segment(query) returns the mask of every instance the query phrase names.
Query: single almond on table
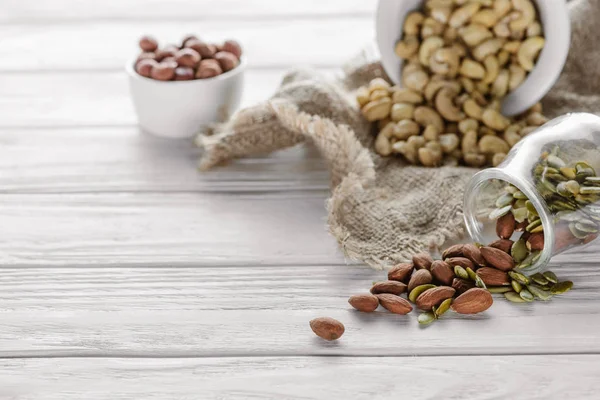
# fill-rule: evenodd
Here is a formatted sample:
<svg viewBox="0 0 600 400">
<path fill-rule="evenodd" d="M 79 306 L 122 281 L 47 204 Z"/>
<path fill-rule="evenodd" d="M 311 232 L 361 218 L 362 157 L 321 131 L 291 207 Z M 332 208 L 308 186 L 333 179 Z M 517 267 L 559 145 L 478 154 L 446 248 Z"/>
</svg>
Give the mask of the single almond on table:
<svg viewBox="0 0 600 400">
<path fill-rule="evenodd" d="M 509 277 L 507 273 L 494 268 L 486 267 L 478 269 L 476 273 L 487 286 L 498 286 L 509 285 L 510 281 Z"/>
<path fill-rule="evenodd" d="M 496 235 L 502 239 L 510 239 L 514 232 L 515 231 L 516 223 L 514 216 L 510 211 L 509 213 L 501 217 L 497 220 L 496 227 Z"/>
<path fill-rule="evenodd" d="M 407 290 L 407 285 L 402 282 L 394 281 L 384 281 L 382 282 L 378 282 L 373 285 L 370 291 L 372 294 L 391 293 L 389 294 L 399 295 Z"/>
<path fill-rule="evenodd" d="M 450 286 L 455 276 L 453 269 L 450 264 L 445 261 L 437 260 L 432 264 L 431 269 L 431 274 L 434 279 L 439 282 L 445 285 Z"/>
<path fill-rule="evenodd" d="M 348 299 L 348 303 L 354 308 L 359 311 L 364 312 L 372 312 L 376 310 L 379 305 L 379 300 L 375 295 L 371 294 L 360 294 L 358 295 L 353 295 Z"/>
<path fill-rule="evenodd" d="M 375 296 L 379 299 L 380 303 L 384 308 L 393 313 L 403 315 L 407 314 L 411 312 L 413 308 L 411 304 L 405 299 L 399 296 L 394 295 L 390 294 L 379 294 Z"/>
<path fill-rule="evenodd" d="M 445 300 L 453 297 L 456 291 L 452 287 L 444 286 L 437 287 L 427 290 L 421 294 L 419 296 L 416 300 L 417 307 L 423 310 L 431 311 L 432 307 L 438 305 Z"/>
<path fill-rule="evenodd" d="M 442 252 L 442 259 L 445 259 L 451 257 L 460 257 L 464 256 L 464 244 L 457 244 L 452 246 L 451 246 Z"/>
<path fill-rule="evenodd" d="M 542 233 L 533 233 L 527 240 L 527 247 L 530 251 L 543 250 L 544 246 L 544 234 Z"/>
<path fill-rule="evenodd" d="M 459 278 L 454 278 L 453 283 L 452 281 L 452 286 L 456 291 L 459 295 L 465 292 L 470 289 L 475 287 L 475 284 L 471 281 L 465 279 Z"/>
<path fill-rule="evenodd" d="M 498 269 L 506 272 L 512 270 L 515 266 L 513 258 L 507 253 L 499 249 L 492 247 L 481 247 L 481 252 L 488 265 Z"/>
<path fill-rule="evenodd" d="M 422 285 L 431 283 L 433 279 L 431 272 L 426 269 L 422 269 L 414 272 L 412 275 L 408 285 L 408 292 L 411 292 L 415 288 Z"/>
<path fill-rule="evenodd" d="M 489 246 L 490 247 L 496 248 L 505 252 L 508 254 L 510 253 L 512 246 L 514 242 L 511 240 L 505 239 L 501 239 L 491 243 Z"/>
<path fill-rule="evenodd" d="M 407 283 L 414 269 L 413 264 L 409 263 L 402 263 L 395 266 L 389 270 L 388 275 L 388 280 L 398 281 L 402 282 Z"/>
<path fill-rule="evenodd" d="M 485 311 L 490 308 L 493 303 L 493 299 L 491 294 L 487 290 L 479 288 L 474 288 L 467 291 L 456 298 L 451 305 L 451 309 L 456 312 L 462 314 L 476 314 Z"/>
<path fill-rule="evenodd" d="M 463 246 L 463 251 L 464 257 L 465 257 L 472 261 L 475 265 L 480 266 L 485 266 L 485 260 L 483 257 L 479 248 L 473 244 L 467 244 Z"/>
<path fill-rule="evenodd" d="M 329 341 L 336 340 L 342 336 L 345 330 L 344 325 L 340 322 L 332 318 L 328 317 L 319 317 L 321 318 L 316 318 L 310 321 L 310 326 L 314 333 L 318 336 L 324 339 Z"/>
<path fill-rule="evenodd" d="M 412 260 L 415 267 L 415 268 L 420 269 L 425 269 L 429 270 L 433 262 L 433 260 L 429 253 L 420 253 L 413 256 Z"/>
<path fill-rule="evenodd" d="M 465 269 L 470 267 L 473 271 L 477 268 L 473 262 L 469 259 L 464 257 L 452 257 L 446 259 L 445 262 L 449 264 L 452 269 L 455 265 L 459 265 Z"/>
</svg>

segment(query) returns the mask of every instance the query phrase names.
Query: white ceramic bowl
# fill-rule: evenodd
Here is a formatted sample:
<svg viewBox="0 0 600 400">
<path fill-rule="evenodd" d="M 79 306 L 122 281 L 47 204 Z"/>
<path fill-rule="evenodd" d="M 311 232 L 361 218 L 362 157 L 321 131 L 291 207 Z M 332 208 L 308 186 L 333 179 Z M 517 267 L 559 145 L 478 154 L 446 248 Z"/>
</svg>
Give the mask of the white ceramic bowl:
<svg viewBox="0 0 600 400">
<path fill-rule="evenodd" d="M 239 107 L 243 91 L 243 81 L 246 62 L 243 56 L 240 63 L 235 69 L 213 78 L 184 81 L 160 81 L 144 77 L 136 73 L 134 69 L 135 60 L 130 61 L 126 66 L 126 70 L 129 77 L 130 91 L 139 124 L 143 130 L 158 136 L 173 138 L 186 138 L 195 135 L 204 127 L 212 123 L 225 120 Z"/>
<path fill-rule="evenodd" d="M 518 114 L 528 109 L 540 100 L 552 87 L 562 72 L 569 51 L 571 31 L 569 16 L 566 0 L 534 0 L 537 6 L 546 41 L 545 46 L 538 59 L 535 67 L 529 74 L 524 82 L 504 99 L 501 112 L 509 116 Z M 395 44 L 403 36 L 402 28 L 406 15 L 413 10 L 422 9 L 423 0 L 379 0 L 376 19 L 377 31 L 377 41 L 380 52 L 383 67 L 393 82 L 399 84 L 401 80 L 402 61 L 394 52 Z"/>
</svg>

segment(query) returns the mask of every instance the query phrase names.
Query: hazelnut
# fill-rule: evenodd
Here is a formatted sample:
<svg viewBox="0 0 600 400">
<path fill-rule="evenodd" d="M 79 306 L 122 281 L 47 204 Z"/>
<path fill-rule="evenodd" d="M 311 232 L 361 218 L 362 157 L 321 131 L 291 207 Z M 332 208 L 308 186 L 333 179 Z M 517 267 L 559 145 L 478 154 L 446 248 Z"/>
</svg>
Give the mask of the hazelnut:
<svg viewBox="0 0 600 400">
<path fill-rule="evenodd" d="M 202 58 L 212 58 L 216 54 L 217 50 L 215 46 L 201 41 L 197 39 L 193 39 L 186 42 L 186 47 L 194 50 L 199 53 Z"/>
<path fill-rule="evenodd" d="M 231 40 L 226 40 L 222 46 L 222 50 L 234 54 L 239 60 L 241 57 L 242 53 L 242 49 L 240 45 L 237 41 Z"/>
<path fill-rule="evenodd" d="M 136 63 L 135 69 L 138 74 L 145 77 L 151 77 L 152 71 L 154 67 L 159 64 L 153 59 L 143 59 Z"/>
<path fill-rule="evenodd" d="M 175 55 L 175 60 L 180 66 L 187 67 L 195 68 L 201 60 L 201 56 L 193 49 L 189 48 L 185 48 L 178 51 Z"/>
<path fill-rule="evenodd" d="M 191 40 L 198 40 L 198 39 L 195 35 L 191 34 L 190 35 L 186 35 L 182 40 L 181 44 L 181 48 L 185 48 L 186 47 L 186 43 Z"/>
<path fill-rule="evenodd" d="M 174 61 L 172 62 L 162 62 L 153 67 L 151 73 L 151 78 L 158 80 L 165 81 L 171 80 L 174 76 L 177 65 Z"/>
<path fill-rule="evenodd" d="M 139 47 L 145 52 L 153 52 L 158 48 L 158 44 L 156 40 L 150 36 L 143 36 L 139 41 Z"/>
<path fill-rule="evenodd" d="M 207 78 L 211 78 L 219 75 L 223 72 L 220 66 L 219 62 L 213 59 L 207 59 L 201 61 L 199 65 L 198 69 L 196 73 L 196 78 L 204 79 Z"/>
<path fill-rule="evenodd" d="M 177 81 L 186 80 L 190 80 L 194 79 L 194 72 L 193 68 L 187 67 L 179 67 L 175 69 L 175 78 L 173 78 Z"/>
<path fill-rule="evenodd" d="M 142 52 L 144 53 L 140 53 L 136 61 L 137 62 L 138 62 L 145 59 L 150 59 L 155 60 L 156 56 L 154 52 Z"/>
<path fill-rule="evenodd" d="M 173 45 L 169 45 L 161 49 L 157 49 L 155 52 L 157 61 L 161 61 L 167 57 L 174 57 L 175 53 L 179 50 L 179 48 Z"/>
<path fill-rule="evenodd" d="M 215 54 L 214 59 L 218 61 L 222 69 L 226 72 L 231 70 L 235 68 L 239 63 L 238 59 L 233 53 L 222 51 Z"/>
</svg>

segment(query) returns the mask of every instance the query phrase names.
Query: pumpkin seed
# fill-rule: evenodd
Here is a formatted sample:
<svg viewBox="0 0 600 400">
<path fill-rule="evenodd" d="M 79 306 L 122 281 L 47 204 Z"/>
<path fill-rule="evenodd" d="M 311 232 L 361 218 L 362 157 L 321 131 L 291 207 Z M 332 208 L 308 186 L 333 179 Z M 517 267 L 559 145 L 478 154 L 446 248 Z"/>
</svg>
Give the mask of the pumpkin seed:
<svg viewBox="0 0 600 400">
<path fill-rule="evenodd" d="M 520 240 L 515 241 L 512 246 L 511 249 L 511 255 L 515 262 L 518 263 L 522 262 L 526 258 L 529 253 L 527 248 L 526 243 L 523 239 L 518 239 Z"/>
<path fill-rule="evenodd" d="M 522 192 L 519 190 L 513 194 L 513 197 L 516 199 L 522 199 L 527 200 L 527 196 Z"/>
<path fill-rule="evenodd" d="M 554 273 L 551 271 L 547 271 L 543 273 L 544 277 L 550 282 L 554 284 L 557 283 L 558 283 L 558 278 L 555 273 Z"/>
<path fill-rule="evenodd" d="M 424 325 L 428 325 L 435 321 L 436 317 L 434 313 L 430 312 L 424 312 L 426 313 L 422 313 L 418 316 L 418 320 L 419 324 Z"/>
<path fill-rule="evenodd" d="M 453 300 L 452 298 L 447 298 L 449 299 L 444 300 L 434 312 L 435 316 L 438 318 L 442 316 L 444 314 L 449 310 Z"/>
<path fill-rule="evenodd" d="M 553 192 L 553 193 L 557 191 L 557 187 L 547 179 L 545 178 L 544 177 L 541 181 L 541 182 L 544 186 L 547 189 L 551 192 Z"/>
<path fill-rule="evenodd" d="M 502 208 L 512 204 L 514 200 L 513 196 L 509 193 L 505 193 L 505 194 L 501 196 L 497 199 L 495 204 L 497 208 Z"/>
<path fill-rule="evenodd" d="M 563 167 L 559 169 L 561 170 L 560 171 L 563 175 L 564 176 L 569 179 L 575 179 L 576 177 L 576 172 L 575 168 L 569 167 Z"/>
<path fill-rule="evenodd" d="M 469 279 L 469 275 L 467 271 L 462 267 L 459 265 L 455 265 L 454 268 L 455 275 L 456 275 L 460 278 L 465 279 Z"/>
<path fill-rule="evenodd" d="M 528 212 L 527 208 L 523 207 L 515 209 L 515 207 L 511 210 L 515 219 L 516 222 L 520 223 L 524 222 L 527 218 L 528 214 Z"/>
<path fill-rule="evenodd" d="M 408 297 L 411 302 L 415 303 L 418 296 L 427 290 L 431 289 L 436 287 L 436 285 L 430 284 L 425 284 L 416 287 L 411 291 Z"/>
<path fill-rule="evenodd" d="M 501 286 L 497 287 L 488 287 L 487 289 L 490 293 L 497 294 L 503 294 L 513 290 L 512 289 L 512 288 L 508 286 Z"/>
<path fill-rule="evenodd" d="M 506 192 L 512 194 L 516 193 L 518 190 L 519 189 L 512 185 L 509 185 L 504 188 L 505 193 Z"/>
<path fill-rule="evenodd" d="M 530 277 L 531 280 L 540 285 L 543 286 L 547 285 L 549 282 L 544 276 L 544 275 L 540 273 L 536 273 Z"/>
<path fill-rule="evenodd" d="M 496 220 L 505 215 L 510 211 L 512 207 L 511 205 L 507 205 L 507 206 L 500 208 L 498 208 L 492 211 L 489 216 L 489 219 L 494 220 Z"/>
<path fill-rule="evenodd" d="M 483 281 L 479 276 L 476 276 L 475 282 L 476 286 L 483 289 L 487 289 L 487 287 Z"/>
<path fill-rule="evenodd" d="M 511 286 L 512 288 L 516 293 L 520 293 L 523 288 L 522 284 L 514 280 L 511 281 Z"/>
<path fill-rule="evenodd" d="M 526 301 L 522 299 L 518 293 L 512 291 L 510 292 L 504 293 L 505 298 L 510 301 L 516 303 L 525 303 Z"/>
<path fill-rule="evenodd" d="M 578 229 L 577 230 L 577 226 L 575 222 L 571 222 L 570 224 L 569 222 L 569 229 L 573 235 L 574 236 L 579 239 L 584 239 L 586 238 L 588 233 L 587 232 L 583 232 Z"/>
<path fill-rule="evenodd" d="M 519 296 L 524 300 L 527 302 L 531 302 L 535 300 L 535 299 L 533 295 L 530 291 L 526 289 L 522 289 L 519 293 Z"/>
<path fill-rule="evenodd" d="M 527 200 L 526 202 L 526 206 L 527 210 L 533 214 L 533 215 L 538 216 L 539 216 L 537 210 L 533 204 L 530 200 Z"/>
<path fill-rule="evenodd" d="M 467 267 L 466 270 L 467 273 L 469 278 L 474 281 L 476 281 L 477 277 L 478 277 L 474 271 L 469 267 Z"/>
<path fill-rule="evenodd" d="M 553 294 L 549 291 L 537 286 L 533 285 L 528 285 L 527 288 L 533 295 L 541 300 L 546 301 L 552 298 Z"/>
<path fill-rule="evenodd" d="M 597 233 L 599 229 L 595 226 L 597 225 L 592 222 L 591 224 L 583 221 L 581 221 L 575 223 L 575 228 L 580 231 L 582 232 L 593 233 Z"/>
<path fill-rule="evenodd" d="M 568 292 L 573 286 L 573 282 L 569 281 L 564 281 L 553 285 L 550 289 L 551 293 L 556 295 L 558 294 L 562 294 Z"/>
<path fill-rule="evenodd" d="M 524 229 L 528 232 L 532 232 L 531 231 L 539 226 L 541 226 L 542 222 L 541 219 L 539 219 L 537 220 L 532 222 Z"/>
<path fill-rule="evenodd" d="M 508 273 L 511 279 L 523 285 L 527 285 L 531 283 L 531 282 L 530 278 L 525 275 L 518 272 L 513 271 L 509 271 Z"/>
<path fill-rule="evenodd" d="M 600 187 L 596 187 L 584 186 L 582 188 L 581 186 L 579 193 L 584 195 L 589 194 L 599 194 L 600 192 Z"/>
<path fill-rule="evenodd" d="M 562 159 L 555 155 L 549 155 L 547 159 L 546 160 L 549 166 L 556 168 L 562 168 L 566 166 L 566 164 Z"/>
</svg>

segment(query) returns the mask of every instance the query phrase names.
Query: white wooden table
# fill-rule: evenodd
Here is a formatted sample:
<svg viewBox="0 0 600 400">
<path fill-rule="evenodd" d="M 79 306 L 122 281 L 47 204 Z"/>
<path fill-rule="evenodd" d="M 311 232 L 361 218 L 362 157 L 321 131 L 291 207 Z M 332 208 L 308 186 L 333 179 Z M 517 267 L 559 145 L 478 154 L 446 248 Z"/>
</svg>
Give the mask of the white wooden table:
<svg viewBox="0 0 600 400">
<path fill-rule="evenodd" d="M 375 0 L 202 0 L 2 0 L 0 8 L 0 399 L 167 399 L 371 399 L 380 398 L 445 399 L 599 399 L 596 386 L 600 373 L 600 348 L 598 248 L 555 260 L 556 272 L 575 281 L 577 290 L 552 302 L 516 306 L 499 300 L 490 312 L 474 318 L 449 317 L 426 329 L 419 329 L 415 319 L 387 314 L 361 315 L 348 309 L 347 296 L 364 290 L 383 275 L 362 266 L 347 265 L 325 228 L 324 202 L 328 192 L 328 174 L 315 151 L 302 147 L 261 158 L 243 160 L 202 175 L 195 170 L 197 152 L 188 141 L 166 141 L 139 133 L 128 96 L 123 64 L 133 54 L 137 37 L 146 32 L 172 41 L 191 31 L 210 37 L 242 39 L 250 61 L 245 105 L 268 97 L 287 68 L 306 63 L 329 72 L 373 38 Z M 337 343 L 324 343 L 310 332 L 307 321 L 317 316 L 332 316 L 346 323 L 346 335 Z"/>
</svg>

